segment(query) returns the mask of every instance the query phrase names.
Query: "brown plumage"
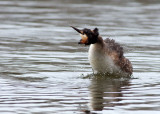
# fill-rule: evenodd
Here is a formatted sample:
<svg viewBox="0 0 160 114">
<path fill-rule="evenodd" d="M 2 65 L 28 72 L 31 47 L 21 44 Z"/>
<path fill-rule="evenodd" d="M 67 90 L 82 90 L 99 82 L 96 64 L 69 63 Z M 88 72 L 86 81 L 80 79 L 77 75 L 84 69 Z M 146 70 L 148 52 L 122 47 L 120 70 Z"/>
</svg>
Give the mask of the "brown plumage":
<svg viewBox="0 0 160 114">
<path fill-rule="evenodd" d="M 123 52 L 123 47 L 120 46 L 120 44 L 116 43 L 115 40 L 107 38 L 103 41 L 106 43 L 106 47 L 105 47 L 107 51 L 107 54 L 110 55 L 116 65 L 118 65 L 122 70 L 123 71 L 127 72 L 131 75 L 133 71 L 133 69 L 131 63 L 128 59 L 124 57 Z"/>
</svg>

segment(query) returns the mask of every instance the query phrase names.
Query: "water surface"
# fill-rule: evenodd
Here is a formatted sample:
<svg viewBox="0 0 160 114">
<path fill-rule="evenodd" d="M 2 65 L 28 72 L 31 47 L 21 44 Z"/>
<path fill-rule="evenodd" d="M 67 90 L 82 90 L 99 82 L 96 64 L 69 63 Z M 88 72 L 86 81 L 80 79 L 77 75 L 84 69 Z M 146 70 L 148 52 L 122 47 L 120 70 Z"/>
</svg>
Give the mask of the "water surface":
<svg viewBox="0 0 160 114">
<path fill-rule="evenodd" d="M 48 114 L 52 113 L 61 114 L 84 113 L 83 110 L 89 110 L 96 113 L 113 114 L 121 114 L 125 113 L 129 114 L 136 113 L 159 113 L 160 109 L 160 49 L 159 45 L 160 37 L 160 2 L 157 0 L 152 1 L 150 0 L 122 0 L 99 0 L 83 0 L 79 1 L 75 0 L 15 0 L 11 1 L 7 0 L 0 0 L 0 83 L 0 112 L 8 114 L 30 113 L 37 114 L 41 113 Z M 113 38 L 123 46 L 125 50 L 125 55 L 132 62 L 134 69 L 133 77 L 128 79 L 122 79 L 99 76 L 91 76 L 92 72 L 87 56 L 88 47 L 79 45 L 77 43 L 80 38 L 76 32 L 69 27 L 71 25 L 80 28 L 91 28 L 98 27 L 100 33 L 103 38 Z"/>
</svg>

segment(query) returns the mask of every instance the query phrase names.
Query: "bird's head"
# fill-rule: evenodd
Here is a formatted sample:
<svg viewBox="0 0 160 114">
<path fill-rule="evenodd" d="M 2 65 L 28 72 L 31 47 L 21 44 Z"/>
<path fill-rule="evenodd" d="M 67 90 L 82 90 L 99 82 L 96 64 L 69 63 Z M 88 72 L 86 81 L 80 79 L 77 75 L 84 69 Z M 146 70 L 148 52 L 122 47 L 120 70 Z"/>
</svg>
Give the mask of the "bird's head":
<svg viewBox="0 0 160 114">
<path fill-rule="evenodd" d="M 98 29 L 98 28 L 93 29 L 93 30 L 85 28 L 81 30 L 76 28 L 72 26 L 71 27 L 79 33 L 80 33 L 81 39 L 79 42 L 79 44 L 83 44 L 88 45 L 92 44 L 97 43 L 99 34 Z"/>
</svg>

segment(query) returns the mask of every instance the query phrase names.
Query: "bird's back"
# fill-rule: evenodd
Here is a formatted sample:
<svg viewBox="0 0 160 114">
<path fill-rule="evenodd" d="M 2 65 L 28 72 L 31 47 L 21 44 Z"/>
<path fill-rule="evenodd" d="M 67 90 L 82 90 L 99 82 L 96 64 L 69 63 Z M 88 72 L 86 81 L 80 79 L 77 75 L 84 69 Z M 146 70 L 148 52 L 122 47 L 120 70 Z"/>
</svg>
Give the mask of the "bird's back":
<svg viewBox="0 0 160 114">
<path fill-rule="evenodd" d="M 121 70 L 130 74 L 131 75 L 133 71 L 133 69 L 131 63 L 128 59 L 124 57 L 124 54 L 123 47 L 120 46 L 120 44 L 116 43 L 115 40 L 107 38 L 107 39 L 104 40 L 105 44 L 106 42 L 106 47 L 105 47 L 107 51 L 107 54 L 111 57 L 115 64 L 119 66 Z"/>
</svg>

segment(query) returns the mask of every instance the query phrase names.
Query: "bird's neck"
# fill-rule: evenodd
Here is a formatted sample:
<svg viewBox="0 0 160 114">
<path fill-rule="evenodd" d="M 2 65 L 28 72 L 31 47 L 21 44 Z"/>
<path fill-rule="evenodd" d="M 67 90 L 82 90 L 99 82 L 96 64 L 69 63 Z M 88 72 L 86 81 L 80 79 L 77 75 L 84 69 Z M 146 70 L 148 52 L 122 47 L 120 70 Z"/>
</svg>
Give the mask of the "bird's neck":
<svg viewBox="0 0 160 114">
<path fill-rule="evenodd" d="M 105 44 L 102 37 L 100 36 L 98 36 L 98 39 L 96 43 L 92 44 L 91 45 L 96 48 L 100 49 L 102 52 L 102 48 L 104 48 Z"/>
<path fill-rule="evenodd" d="M 104 43 L 103 38 L 100 36 L 98 36 L 98 40 L 97 43 L 103 45 Z M 95 44 L 96 44 L 96 43 L 95 42 Z"/>
</svg>

